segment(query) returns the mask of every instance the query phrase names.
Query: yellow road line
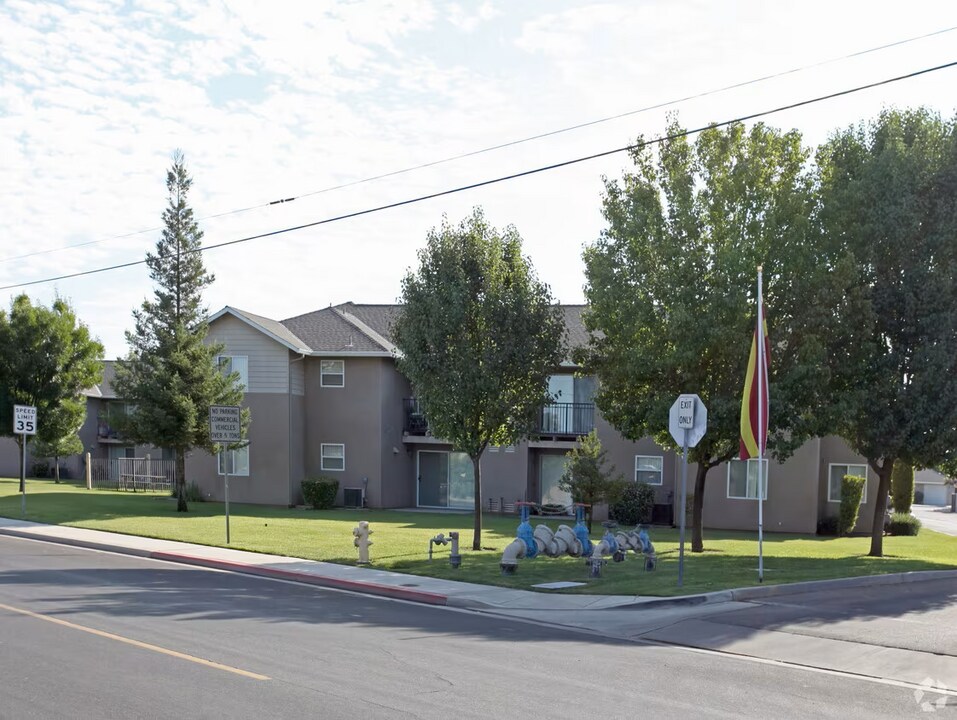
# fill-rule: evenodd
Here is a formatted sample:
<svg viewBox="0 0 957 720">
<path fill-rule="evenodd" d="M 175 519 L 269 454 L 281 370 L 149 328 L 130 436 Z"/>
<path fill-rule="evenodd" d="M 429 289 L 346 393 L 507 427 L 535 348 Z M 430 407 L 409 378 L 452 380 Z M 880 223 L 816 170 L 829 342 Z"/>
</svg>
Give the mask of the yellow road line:
<svg viewBox="0 0 957 720">
<path fill-rule="evenodd" d="M 0 603 L 0 609 L 6 610 L 74 629 L 137 647 L 220 670 L 232 673 L 256 680 L 271 680 L 269 677 L 172 650 L 100 630 L 79 625 L 71 622 Z"/>
</svg>

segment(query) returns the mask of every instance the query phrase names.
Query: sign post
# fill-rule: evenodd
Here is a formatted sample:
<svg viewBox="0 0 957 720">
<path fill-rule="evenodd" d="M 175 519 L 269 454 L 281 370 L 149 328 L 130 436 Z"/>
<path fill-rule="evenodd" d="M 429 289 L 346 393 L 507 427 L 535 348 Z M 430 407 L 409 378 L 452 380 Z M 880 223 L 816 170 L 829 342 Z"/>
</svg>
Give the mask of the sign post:
<svg viewBox="0 0 957 720">
<path fill-rule="evenodd" d="M 706 432 L 707 426 L 707 409 L 696 394 L 682 394 L 672 405 L 669 416 L 669 430 L 676 443 L 683 448 L 682 483 L 680 497 L 680 513 L 678 587 L 683 586 L 684 554 L 686 519 L 688 456 L 688 448 L 696 446 Z"/>
<path fill-rule="evenodd" d="M 37 431 L 37 408 L 33 406 L 14 405 L 13 429 L 15 434 L 21 434 L 21 470 L 20 477 L 21 499 L 21 517 L 26 518 L 25 475 L 25 467 L 27 435 L 35 435 Z"/>
<path fill-rule="evenodd" d="M 229 489 L 228 478 L 231 446 L 242 442 L 241 423 L 241 408 L 237 406 L 217 406 L 210 406 L 210 437 L 212 442 L 220 444 L 223 455 L 225 514 L 226 528 L 226 543 L 230 544 L 229 503 Z"/>
</svg>

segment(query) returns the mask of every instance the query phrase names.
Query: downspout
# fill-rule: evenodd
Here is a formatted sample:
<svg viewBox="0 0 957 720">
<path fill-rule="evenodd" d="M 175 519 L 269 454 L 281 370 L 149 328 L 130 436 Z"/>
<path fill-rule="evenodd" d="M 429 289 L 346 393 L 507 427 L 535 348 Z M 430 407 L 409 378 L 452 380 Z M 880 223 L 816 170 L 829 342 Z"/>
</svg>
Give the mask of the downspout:
<svg viewBox="0 0 957 720">
<path fill-rule="evenodd" d="M 288 369 L 287 382 L 288 427 L 287 440 L 288 445 L 287 450 L 287 493 L 289 507 L 294 506 L 292 464 L 293 424 L 292 379 L 292 367 L 293 363 L 301 361 L 307 356 L 303 353 L 300 353 L 300 357 L 290 360 Z"/>
</svg>

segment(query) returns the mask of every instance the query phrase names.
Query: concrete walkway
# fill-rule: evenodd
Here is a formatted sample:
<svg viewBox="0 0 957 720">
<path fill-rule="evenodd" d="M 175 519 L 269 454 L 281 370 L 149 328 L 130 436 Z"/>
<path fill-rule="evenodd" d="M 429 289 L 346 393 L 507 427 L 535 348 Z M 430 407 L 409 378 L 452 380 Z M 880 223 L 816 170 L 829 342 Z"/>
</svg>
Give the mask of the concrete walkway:
<svg viewBox="0 0 957 720">
<path fill-rule="evenodd" d="M 461 608 L 624 639 L 680 645 L 920 685 L 930 677 L 929 687 L 957 689 L 957 571 L 930 571 L 738 589 L 672 598 L 567 594 L 525 591 L 293 558 L 0 518 L 0 534 L 304 583 L 429 604 Z M 914 643 L 910 638 L 914 622 L 922 622 L 929 633 L 927 642 Z M 820 615 L 819 609 L 830 604 L 832 615 Z M 841 632 L 820 632 L 819 627 L 835 627 Z M 949 634 L 939 634 L 937 628 L 956 628 Z"/>
</svg>

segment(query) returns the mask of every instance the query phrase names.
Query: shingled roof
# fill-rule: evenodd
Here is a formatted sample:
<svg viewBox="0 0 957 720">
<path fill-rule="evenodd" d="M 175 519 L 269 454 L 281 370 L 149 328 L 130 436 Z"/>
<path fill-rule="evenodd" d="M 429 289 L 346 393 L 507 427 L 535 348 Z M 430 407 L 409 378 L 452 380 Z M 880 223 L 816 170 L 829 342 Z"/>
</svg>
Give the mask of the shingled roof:
<svg viewBox="0 0 957 720">
<path fill-rule="evenodd" d="M 319 355 L 330 354 L 392 355 L 395 350 L 391 334 L 392 324 L 403 306 L 395 304 L 358 304 L 347 302 L 301 315 L 278 321 L 228 307 L 210 317 L 211 322 L 227 312 L 266 332 L 296 351 Z M 562 308 L 568 333 L 568 342 L 572 348 L 587 344 L 588 335 L 580 319 L 585 305 L 564 305 Z"/>
</svg>

